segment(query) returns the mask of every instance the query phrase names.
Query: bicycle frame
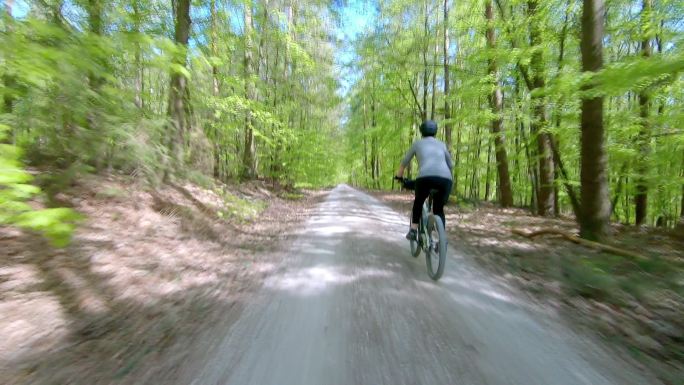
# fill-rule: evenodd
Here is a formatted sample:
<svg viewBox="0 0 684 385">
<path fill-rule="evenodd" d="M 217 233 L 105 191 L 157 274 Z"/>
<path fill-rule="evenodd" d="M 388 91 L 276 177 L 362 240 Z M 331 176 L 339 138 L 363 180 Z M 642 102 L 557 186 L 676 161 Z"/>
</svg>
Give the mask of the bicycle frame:
<svg viewBox="0 0 684 385">
<path fill-rule="evenodd" d="M 424 203 L 420 222 L 419 221 L 418 241 L 420 246 L 423 250 L 428 251 L 431 246 L 432 240 L 426 237 L 427 233 L 427 227 L 430 214 L 431 215 L 435 215 L 432 211 L 432 207 L 434 191 L 431 191 L 428 197 Z"/>
</svg>

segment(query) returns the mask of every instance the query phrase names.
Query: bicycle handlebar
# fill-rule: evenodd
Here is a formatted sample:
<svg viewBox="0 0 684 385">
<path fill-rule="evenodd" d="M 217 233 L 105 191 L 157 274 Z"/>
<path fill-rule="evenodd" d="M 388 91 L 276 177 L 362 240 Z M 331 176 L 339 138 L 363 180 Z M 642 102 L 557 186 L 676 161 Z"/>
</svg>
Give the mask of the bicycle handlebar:
<svg viewBox="0 0 684 385">
<path fill-rule="evenodd" d="M 408 190 L 414 190 L 415 188 L 415 180 L 402 177 L 394 176 L 394 180 L 400 181 L 402 185 L 402 187 Z"/>
</svg>

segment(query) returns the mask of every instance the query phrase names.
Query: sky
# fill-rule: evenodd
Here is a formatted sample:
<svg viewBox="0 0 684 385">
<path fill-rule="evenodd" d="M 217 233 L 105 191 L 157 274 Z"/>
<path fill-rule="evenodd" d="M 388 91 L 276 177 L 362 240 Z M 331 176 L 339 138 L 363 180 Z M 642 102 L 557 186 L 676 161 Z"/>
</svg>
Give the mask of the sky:
<svg viewBox="0 0 684 385">
<path fill-rule="evenodd" d="M 343 43 L 336 55 L 336 64 L 338 68 L 340 76 L 340 95 L 345 96 L 353 84 L 358 77 L 358 74 L 352 71 L 347 65 L 353 62 L 355 58 L 352 42 L 361 34 L 371 29 L 377 16 L 377 12 L 373 1 L 363 0 L 347 0 L 347 5 L 340 10 L 341 24 L 337 32 L 337 36 Z"/>
<path fill-rule="evenodd" d="M 12 16 L 18 18 L 25 17 L 29 10 L 29 6 L 28 3 L 24 0 L 15 0 L 15 1 L 12 8 Z"/>
</svg>

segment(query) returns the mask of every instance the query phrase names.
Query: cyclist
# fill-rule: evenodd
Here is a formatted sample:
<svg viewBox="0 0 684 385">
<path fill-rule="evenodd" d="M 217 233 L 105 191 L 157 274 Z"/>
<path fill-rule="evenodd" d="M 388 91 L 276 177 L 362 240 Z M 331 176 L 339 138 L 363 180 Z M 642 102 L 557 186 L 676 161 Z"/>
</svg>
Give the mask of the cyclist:
<svg viewBox="0 0 684 385">
<path fill-rule="evenodd" d="M 431 120 L 426 120 L 420 126 L 422 139 L 415 142 L 408 151 L 402 161 L 396 175 L 397 179 L 403 179 L 404 171 L 414 156 L 418 159 L 419 171 L 418 176 L 415 181 L 415 198 L 413 204 L 411 226 L 405 238 L 416 241 L 418 225 L 422 211 L 422 207 L 431 190 L 435 190 L 433 205 L 434 214 L 440 217 L 446 229 L 445 217 L 443 208 L 450 194 L 453 182 L 452 177 L 453 163 L 449 152 L 444 143 L 435 138 L 438 128 L 437 123 Z"/>
</svg>

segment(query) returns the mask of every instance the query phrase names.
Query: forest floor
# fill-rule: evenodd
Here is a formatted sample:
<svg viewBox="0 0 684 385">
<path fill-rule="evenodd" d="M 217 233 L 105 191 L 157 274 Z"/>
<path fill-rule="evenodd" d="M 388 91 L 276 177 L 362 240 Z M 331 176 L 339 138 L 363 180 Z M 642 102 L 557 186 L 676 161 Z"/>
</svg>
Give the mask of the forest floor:
<svg viewBox="0 0 684 385">
<path fill-rule="evenodd" d="M 285 244 L 292 241 L 297 225 L 308 216 L 308 210 L 326 194 L 319 192 L 289 193 L 275 192 L 262 183 L 204 188 L 194 184 L 166 185 L 153 189 L 127 178 L 111 177 L 88 177 L 57 197 L 61 203 L 72 207 L 87 217 L 79 227 L 70 246 L 60 250 L 52 248 L 41 237 L 6 228 L 0 228 L 0 376 L 2 384 L 133 383 L 165 383 L 163 378 L 173 378 L 196 360 L 202 360 L 216 330 L 225 330 L 239 314 L 244 298 L 248 298 L 278 262 Z M 203 339 L 207 344 L 191 343 Z"/>
<path fill-rule="evenodd" d="M 258 182 L 236 186 L 164 185 L 154 189 L 127 177 L 86 177 L 56 199 L 86 215 L 69 247 L 58 250 L 50 247 L 42 237 L 0 227 L 0 376 L 3 384 L 94 383 L 168 383 L 205 360 L 220 331 L 225 331 L 240 315 L 243 307 L 282 260 L 283 253 L 295 239 L 299 224 L 309 217 L 312 209 L 327 195 L 323 192 L 283 192 Z M 616 244 L 650 257 L 647 261 L 635 261 L 590 250 L 557 238 L 541 237 L 533 241 L 511 234 L 512 227 L 530 230 L 548 227 L 574 231 L 574 223 L 568 219 L 545 219 L 529 215 L 521 209 L 503 210 L 484 205 L 478 208 L 447 207 L 451 249 L 473 259 L 490 272 L 522 288 L 538 303 L 557 312 L 570 323 L 596 332 L 626 349 L 668 384 L 681 384 L 684 377 L 684 243 L 661 231 L 638 232 L 630 228 L 617 228 Z M 412 199 L 409 193 L 374 193 L 398 211 L 408 213 Z"/>
<path fill-rule="evenodd" d="M 638 230 L 631 227 L 614 226 L 615 236 L 612 244 L 647 256 L 646 260 L 636 260 L 604 253 L 572 243 L 562 238 L 544 236 L 531 239 L 512 234 L 511 229 L 517 228 L 529 232 L 547 227 L 574 233 L 577 225 L 569 218 L 552 219 L 533 216 L 523 209 L 502 209 L 484 204 L 478 207 L 461 207 L 451 204 L 446 210 L 449 238 L 452 250 L 472 258 L 482 267 L 521 288 L 535 301 L 556 312 L 573 325 L 596 332 L 621 350 L 626 350 L 667 384 L 684 384 L 684 241 L 663 230 Z M 412 205 L 412 193 L 383 192 L 373 194 L 400 212 L 409 213 Z"/>
</svg>

